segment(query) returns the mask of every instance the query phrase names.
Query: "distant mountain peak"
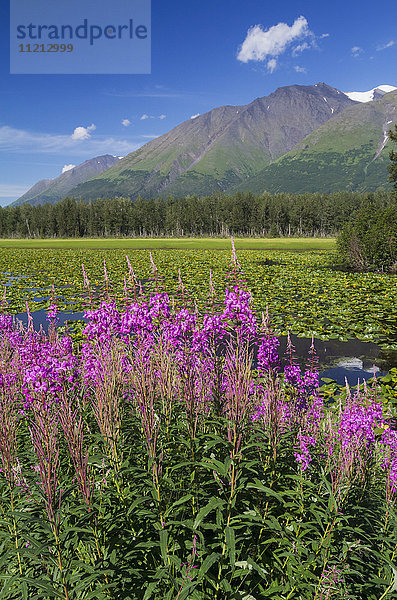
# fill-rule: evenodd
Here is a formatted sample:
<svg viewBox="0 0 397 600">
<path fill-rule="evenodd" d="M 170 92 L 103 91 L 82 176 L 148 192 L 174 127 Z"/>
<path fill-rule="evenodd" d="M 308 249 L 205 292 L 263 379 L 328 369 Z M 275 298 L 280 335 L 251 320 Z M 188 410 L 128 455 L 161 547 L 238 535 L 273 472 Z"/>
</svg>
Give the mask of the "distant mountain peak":
<svg viewBox="0 0 397 600">
<path fill-rule="evenodd" d="M 380 98 L 387 93 L 397 90 L 397 87 L 389 85 L 380 85 L 370 90 L 362 92 L 344 92 L 346 96 L 347 96 L 352 100 L 363 103 L 372 101 Z"/>
<path fill-rule="evenodd" d="M 67 195 L 72 188 L 102 173 L 116 164 L 121 158 L 108 155 L 102 155 L 88 160 L 78 165 L 65 165 L 61 174 L 57 177 L 53 179 L 44 179 L 39 181 L 22 196 L 12 204 L 19 205 L 26 203 L 34 205 L 57 202 Z"/>
<path fill-rule="evenodd" d="M 257 98 L 248 104 L 239 106 L 221 106 L 182 123 L 167 133 L 149 142 L 123 159 L 110 170 L 78 186 L 71 191 L 71 195 L 87 200 L 100 197 L 126 196 L 133 198 L 172 194 L 179 196 L 196 194 L 202 195 L 225 190 L 260 171 L 263 167 L 289 151 L 312 131 L 348 107 L 357 104 L 342 92 L 324 83 L 313 85 L 292 85 L 280 87 L 267 96 Z"/>
</svg>

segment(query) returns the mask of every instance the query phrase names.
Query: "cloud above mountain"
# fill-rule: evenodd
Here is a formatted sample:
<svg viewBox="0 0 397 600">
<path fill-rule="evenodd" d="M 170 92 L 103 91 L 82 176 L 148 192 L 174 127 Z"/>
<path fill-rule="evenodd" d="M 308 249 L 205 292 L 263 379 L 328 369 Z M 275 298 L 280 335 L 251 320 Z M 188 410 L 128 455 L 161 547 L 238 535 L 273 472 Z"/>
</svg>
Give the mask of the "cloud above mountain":
<svg viewBox="0 0 397 600">
<path fill-rule="evenodd" d="M 69 165 L 64 165 L 64 167 L 62 169 L 62 174 L 72 169 L 77 165 L 74 164 L 67 164 Z"/>
<path fill-rule="evenodd" d="M 140 120 L 155 119 L 157 119 L 162 120 L 166 118 L 166 115 L 164 114 L 158 115 L 160 116 L 153 115 L 149 115 L 145 113 L 141 115 Z"/>
<path fill-rule="evenodd" d="M 390 40 L 389 42 L 384 44 L 378 45 L 376 49 L 377 51 L 381 51 L 391 47 L 395 45 L 396 42 L 394 40 Z"/>
<path fill-rule="evenodd" d="M 299 42 L 292 50 L 293 56 L 311 47 L 315 44 L 315 36 L 309 27 L 308 22 L 304 16 L 299 16 L 290 27 L 287 23 L 281 22 L 265 30 L 262 25 L 254 25 L 248 31 L 245 39 L 241 45 L 237 55 L 237 59 L 244 63 L 251 61 L 265 62 L 269 71 L 272 72 L 276 69 L 278 57 L 288 50 L 294 43 Z"/>
<path fill-rule="evenodd" d="M 84 131 L 75 131 L 81 129 L 77 126 L 72 135 L 65 135 L 39 132 L 20 129 L 4 125 L 0 127 L 0 151 L 14 152 L 45 153 L 62 154 L 66 158 L 69 154 L 72 161 L 77 156 L 93 156 L 105 154 L 125 155 L 143 145 L 137 140 L 130 141 L 98 135 L 94 136 L 89 135 L 92 128 L 81 127 Z"/>
<path fill-rule="evenodd" d="M 357 46 L 353 46 L 351 49 L 351 54 L 353 58 L 358 58 L 364 51 L 361 47 Z"/>
<path fill-rule="evenodd" d="M 71 137 L 72 137 L 73 140 L 86 140 L 90 138 L 91 136 L 91 132 L 95 130 L 96 126 L 92 123 L 91 125 L 87 127 L 79 126 L 75 128 L 73 133 Z"/>
</svg>

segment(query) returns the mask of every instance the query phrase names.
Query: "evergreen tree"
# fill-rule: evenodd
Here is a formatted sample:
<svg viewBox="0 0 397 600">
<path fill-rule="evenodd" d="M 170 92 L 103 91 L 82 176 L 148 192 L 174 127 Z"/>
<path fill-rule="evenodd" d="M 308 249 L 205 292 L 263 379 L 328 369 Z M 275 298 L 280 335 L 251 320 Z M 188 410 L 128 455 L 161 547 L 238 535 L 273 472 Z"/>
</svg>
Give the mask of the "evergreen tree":
<svg viewBox="0 0 397 600">
<path fill-rule="evenodd" d="M 393 150 L 389 154 L 391 163 L 388 167 L 389 173 L 389 178 L 394 184 L 395 188 L 397 192 L 397 152 Z M 394 131 L 392 130 L 389 131 L 389 137 L 392 141 L 397 142 L 397 123 L 394 126 Z"/>
</svg>

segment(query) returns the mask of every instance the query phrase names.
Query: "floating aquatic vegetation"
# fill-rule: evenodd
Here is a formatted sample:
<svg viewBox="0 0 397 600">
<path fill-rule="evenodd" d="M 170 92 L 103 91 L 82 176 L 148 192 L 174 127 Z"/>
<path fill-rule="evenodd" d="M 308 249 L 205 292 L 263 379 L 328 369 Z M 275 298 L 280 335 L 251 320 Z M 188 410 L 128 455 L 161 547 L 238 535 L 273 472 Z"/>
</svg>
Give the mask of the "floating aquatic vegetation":
<svg viewBox="0 0 397 600">
<path fill-rule="evenodd" d="M 356 337 L 364 341 L 373 341 L 385 348 L 395 348 L 397 337 L 396 313 L 397 309 L 397 276 L 378 273 L 351 273 L 333 269 L 330 252 L 322 251 L 288 252 L 279 251 L 240 250 L 239 258 L 254 304 L 254 309 L 259 313 L 268 307 L 273 330 L 279 334 L 290 332 L 304 336 L 325 339 L 335 338 L 344 340 Z M 31 311 L 48 306 L 50 287 L 55 286 L 60 310 L 81 312 L 87 305 L 88 299 L 81 268 L 83 263 L 90 280 L 93 299 L 97 304 L 106 294 L 103 263 L 105 259 L 109 275 L 108 286 L 120 301 L 124 295 L 125 251 L 117 249 L 96 250 L 82 249 L 4 249 L 0 250 L 0 272 L 9 274 L 2 276 L 1 283 L 6 285 L 7 311 L 15 314 L 25 311 L 25 300 L 29 300 Z M 204 306 L 207 296 L 209 271 L 211 270 L 215 294 L 223 294 L 225 287 L 225 278 L 229 263 L 228 251 L 199 249 L 191 250 L 159 249 L 152 251 L 153 259 L 161 273 L 167 294 L 178 294 L 179 274 L 200 307 Z M 152 274 L 148 250 L 130 250 L 128 254 L 137 280 L 145 287 Z M 9 273 L 15 278 L 10 285 Z"/>
</svg>

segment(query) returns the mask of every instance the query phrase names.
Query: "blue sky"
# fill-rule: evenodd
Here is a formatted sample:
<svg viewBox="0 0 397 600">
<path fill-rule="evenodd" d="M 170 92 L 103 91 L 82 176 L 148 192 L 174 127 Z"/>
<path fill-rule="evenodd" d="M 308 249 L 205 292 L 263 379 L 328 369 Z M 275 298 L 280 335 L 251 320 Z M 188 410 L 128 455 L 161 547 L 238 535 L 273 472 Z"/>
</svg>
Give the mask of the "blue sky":
<svg viewBox="0 0 397 600">
<path fill-rule="evenodd" d="M 397 6 L 389 0 L 376 2 L 336 0 L 331 3 L 285 1 L 273 4 L 258 0 L 202 0 L 198 2 L 152 0 L 152 70 L 150 75 L 9 75 L 9 13 L 6 0 L 0 4 L 0 188 L 0 203 L 5 204 L 14 200 L 40 179 L 57 177 L 66 165 L 76 165 L 92 157 L 106 153 L 123 156 L 195 115 L 203 113 L 217 106 L 246 104 L 258 97 L 267 95 L 278 87 L 293 84 L 309 85 L 324 82 L 344 91 L 364 91 L 381 84 L 397 85 Z"/>
</svg>

